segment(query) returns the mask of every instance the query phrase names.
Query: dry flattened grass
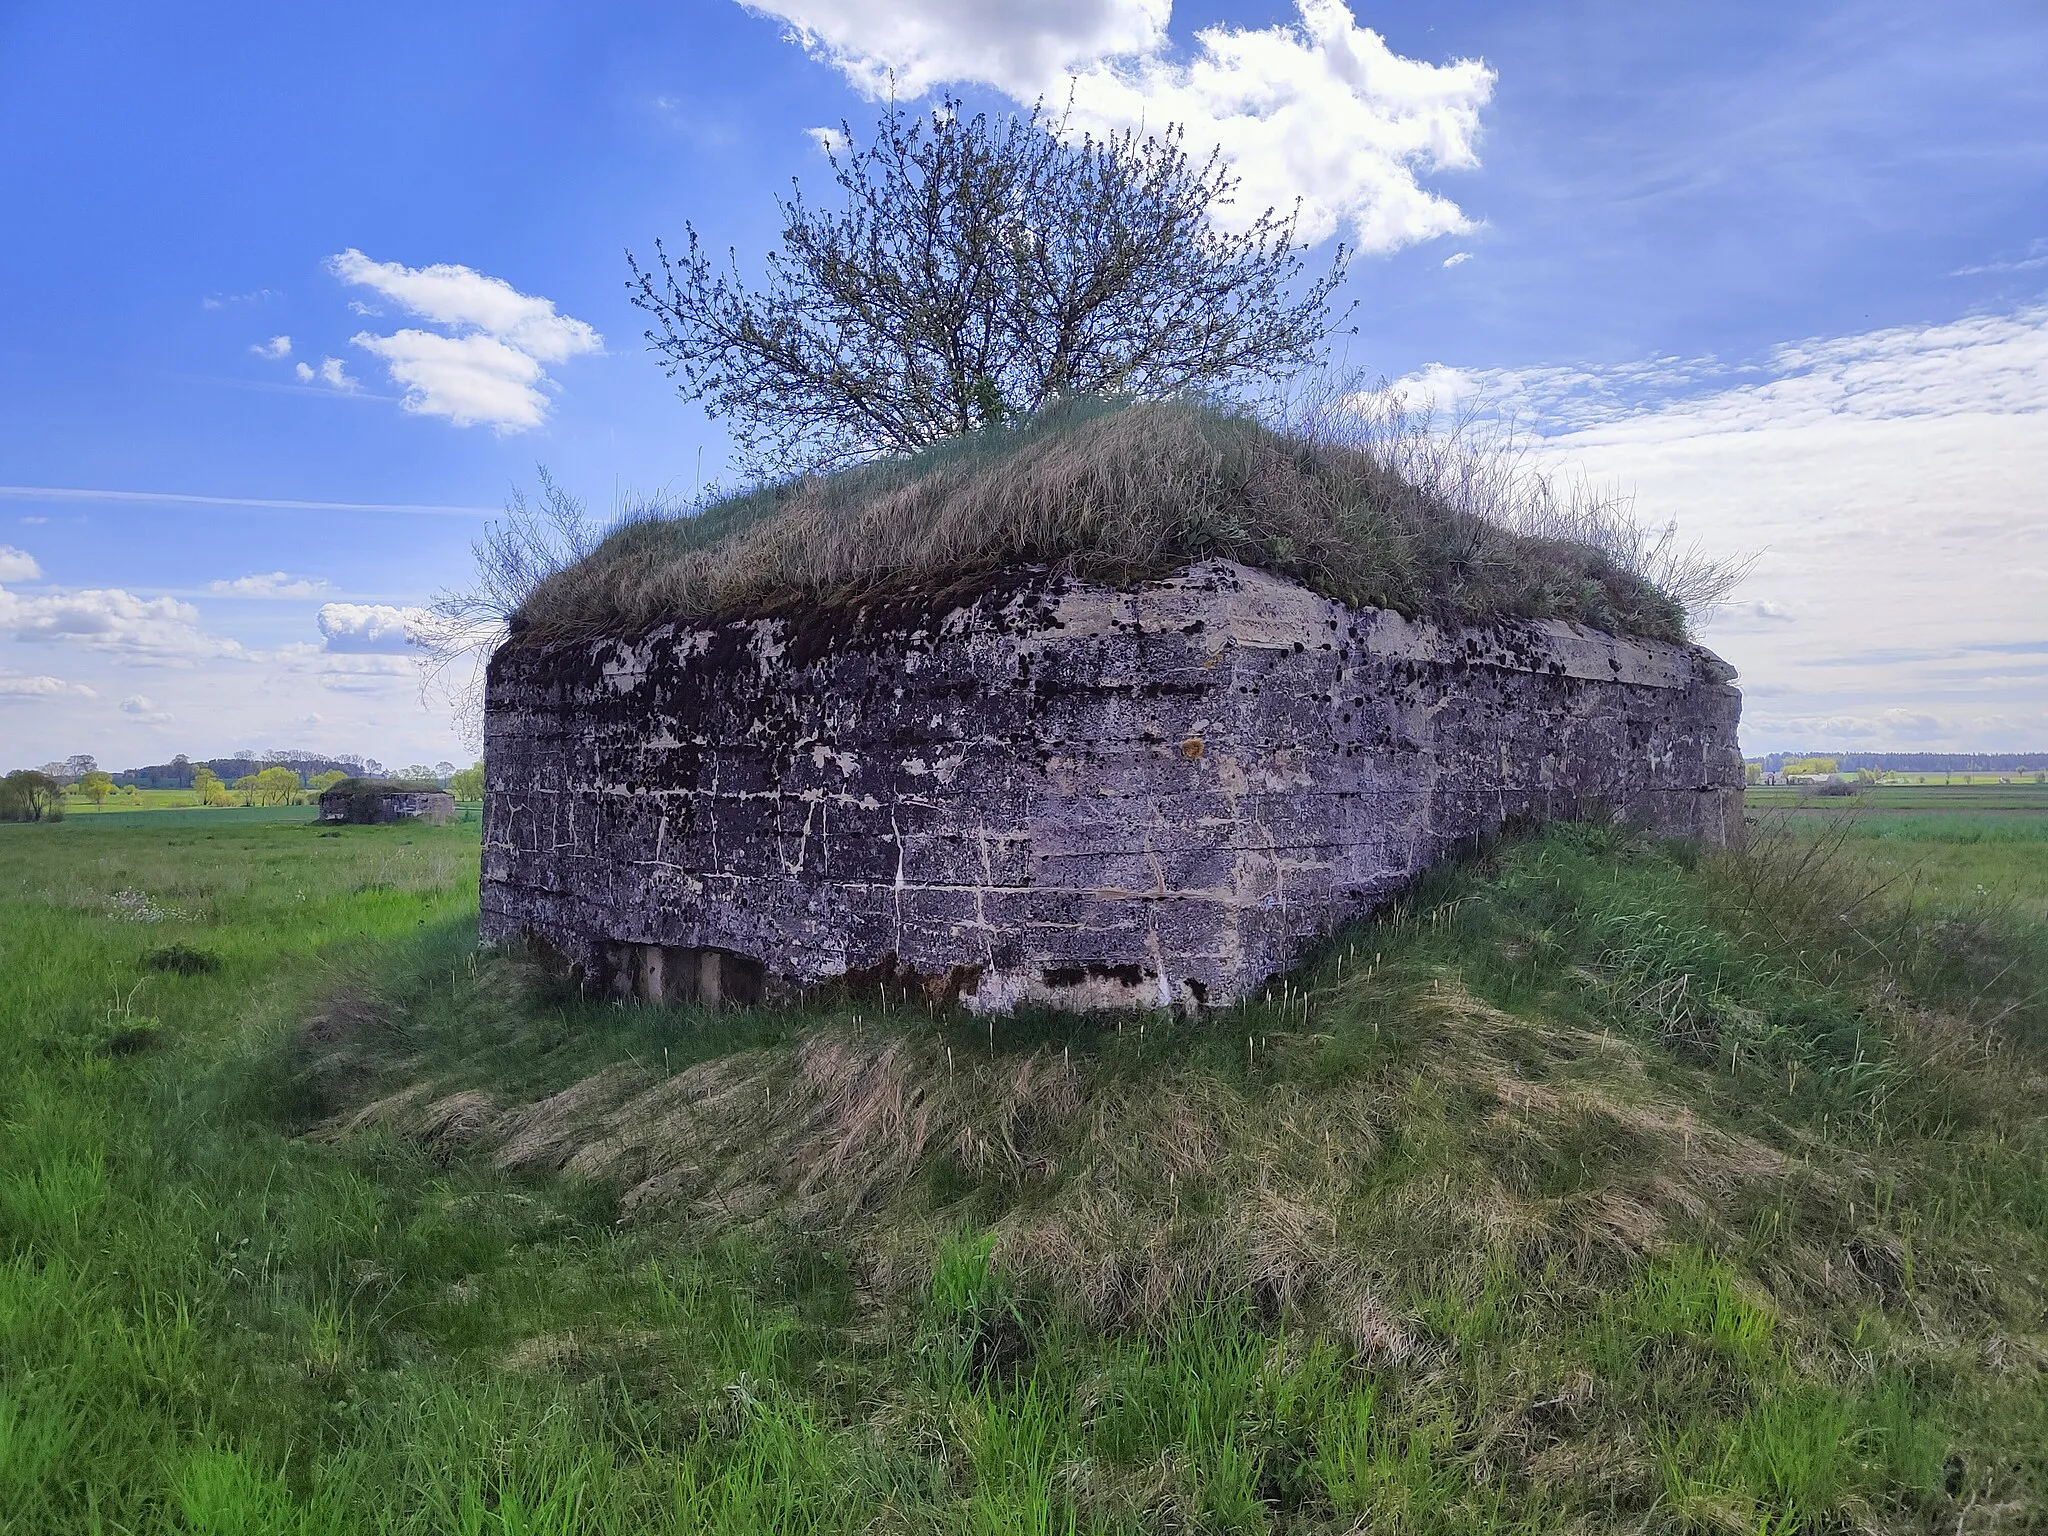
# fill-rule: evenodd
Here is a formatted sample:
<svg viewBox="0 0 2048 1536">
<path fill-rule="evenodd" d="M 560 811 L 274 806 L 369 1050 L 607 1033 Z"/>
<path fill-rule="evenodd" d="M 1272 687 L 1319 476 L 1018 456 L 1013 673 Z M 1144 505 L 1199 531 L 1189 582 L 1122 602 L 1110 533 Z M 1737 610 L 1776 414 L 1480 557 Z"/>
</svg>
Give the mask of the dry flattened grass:
<svg viewBox="0 0 2048 1536">
<path fill-rule="evenodd" d="M 1639 530 L 1610 508 L 1560 513 L 1546 481 L 1533 519 L 1528 477 L 1450 473 L 1446 485 L 1420 485 L 1413 446 L 1300 432 L 1281 434 L 1243 416 L 1183 401 L 1068 406 L 1012 429 L 991 431 L 918 455 L 752 492 L 687 517 L 653 514 L 625 523 L 588 556 L 538 580 L 510 621 L 514 637 L 542 642 L 646 631 L 662 624 L 898 597 L 940 607 L 1006 569 L 1031 565 L 1120 586 L 1165 575 L 1197 559 L 1219 556 L 1277 572 L 1343 602 L 1460 622 L 1559 616 L 1616 632 L 1675 641 L 1685 638 L 1683 606 L 1651 583 L 1659 570 L 1631 570 L 1646 549 Z"/>
<path fill-rule="evenodd" d="M 622 1064 L 533 1103 L 498 1109 L 481 1093 L 420 1086 L 379 1101 L 344 1122 L 349 1131 L 380 1124 L 440 1145 L 460 1137 L 508 1170 L 561 1171 L 618 1187 L 622 1220 L 672 1218 L 729 1230 L 765 1220 L 837 1235 L 881 1290 L 921 1286 L 967 1192 L 996 1190 L 995 1255 L 1005 1270 L 1107 1324 L 1156 1318 L 1213 1295 L 1248 1295 L 1271 1315 L 1312 1308 L 1364 1358 L 1403 1361 L 1430 1347 L 1411 1313 L 1417 1285 L 1465 1283 L 1499 1252 L 1562 1253 L 1581 1266 L 1609 1268 L 1715 1225 L 1749 1188 L 1795 1174 L 1774 1148 L 1709 1122 L 1652 1083 L 1635 1044 L 1503 1014 L 1455 985 L 1439 985 L 1414 1000 L 1434 1047 L 1411 1066 L 1328 1083 L 1286 1078 L 1254 1086 L 1167 1061 L 1142 1077 L 1048 1050 L 1016 1055 L 952 1049 L 934 1037 L 824 1029 L 792 1046 L 733 1052 L 666 1077 Z M 1526 1172 L 1568 1161 L 1575 1146 L 1600 1152 L 1559 1189 Z M 1317 1036 L 1272 1042 L 1271 1050 L 1314 1050 Z"/>
</svg>

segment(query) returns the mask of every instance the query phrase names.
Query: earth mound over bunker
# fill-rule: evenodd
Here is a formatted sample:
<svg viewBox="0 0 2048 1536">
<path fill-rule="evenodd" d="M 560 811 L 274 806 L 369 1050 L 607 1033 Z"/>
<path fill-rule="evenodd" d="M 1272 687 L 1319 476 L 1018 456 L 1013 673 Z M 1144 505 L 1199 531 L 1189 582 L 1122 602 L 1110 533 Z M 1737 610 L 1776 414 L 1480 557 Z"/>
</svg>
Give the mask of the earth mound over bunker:
<svg viewBox="0 0 2048 1536">
<path fill-rule="evenodd" d="M 618 992 L 661 1000 L 749 1000 L 789 987 L 864 976 L 984 1010 L 1227 1005 L 1291 964 L 1305 943 L 1392 895 L 1458 843 L 1517 819 L 1607 814 L 1718 845 L 1738 834 L 1742 777 L 1731 670 L 1699 647 L 1526 615 L 1465 624 L 1345 602 L 1273 572 L 1214 557 L 1123 586 L 1015 564 L 937 602 L 886 597 L 678 619 L 593 638 L 533 626 L 492 659 L 488 692 L 482 926 L 487 941 L 537 936 Z"/>
</svg>

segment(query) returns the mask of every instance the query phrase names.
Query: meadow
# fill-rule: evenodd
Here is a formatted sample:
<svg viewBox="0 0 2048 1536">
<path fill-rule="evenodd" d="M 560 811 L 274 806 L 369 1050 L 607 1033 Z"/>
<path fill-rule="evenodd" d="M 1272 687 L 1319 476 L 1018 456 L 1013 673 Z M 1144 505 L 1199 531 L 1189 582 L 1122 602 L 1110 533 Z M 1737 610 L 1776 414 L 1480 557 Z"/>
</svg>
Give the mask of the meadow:
<svg viewBox="0 0 2048 1536">
<path fill-rule="evenodd" d="M 1265 1000 L 1200 1021 L 973 1020 L 870 994 L 723 1015 L 590 1001 L 536 957 L 475 950 L 476 826 L 319 828 L 307 810 L 112 815 L 0 829 L 0 1531 L 274 1532 L 2020 1530 L 2048 1523 L 2048 974 L 2038 837 L 1982 837 L 1996 809 L 1981 805 L 1809 822 L 1765 808 L 1750 853 L 1714 859 L 1605 828 L 1558 827 L 1483 850 L 1330 944 Z"/>
</svg>

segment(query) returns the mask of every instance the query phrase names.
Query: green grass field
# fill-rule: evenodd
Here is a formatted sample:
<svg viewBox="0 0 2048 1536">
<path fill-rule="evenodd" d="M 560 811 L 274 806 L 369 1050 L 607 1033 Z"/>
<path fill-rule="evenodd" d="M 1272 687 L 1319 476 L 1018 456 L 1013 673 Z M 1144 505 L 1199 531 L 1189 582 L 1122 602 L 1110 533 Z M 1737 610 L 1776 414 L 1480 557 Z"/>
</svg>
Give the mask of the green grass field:
<svg viewBox="0 0 2048 1536">
<path fill-rule="evenodd" d="M 1948 785 L 1932 781 L 1924 786 L 1881 786 L 1851 798 L 1818 797 L 1781 789 L 1751 789 L 1745 797 L 1752 815 L 1819 837 L 1840 835 L 1853 840 L 1870 863 L 1903 890 L 1917 890 L 1937 900 L 1964 900 L 1996 894 L 2019 902 L 2033 921 L 2048 925 L 2048 785 L 1982 783 Z"/>
<path fill-rule="evenodd" d="M 2048 1523 L 2048 1008 L 2048 954 L 2034 901 L 2048 844 L 1963 835 L 1982 807 L 1762 836 L 1746 858 L 1710 861 L 1606 831 L 1562 827 L 1438 876 L 1400 910 L 1345 933 L 1268 1001 L 1201 1022 L 973 1021 L 871 997 L 725 1015 L 590 1003 L 526 958 L 475 951 L 476 826 L 321 829 L 301 810 L 109 815 L 0 829 L 0 1531 L 312 1532 L 2022 1530 Z M 1872 896 L 1862 869 L 1896 855 L 1941 874 Z"/>
</svg>

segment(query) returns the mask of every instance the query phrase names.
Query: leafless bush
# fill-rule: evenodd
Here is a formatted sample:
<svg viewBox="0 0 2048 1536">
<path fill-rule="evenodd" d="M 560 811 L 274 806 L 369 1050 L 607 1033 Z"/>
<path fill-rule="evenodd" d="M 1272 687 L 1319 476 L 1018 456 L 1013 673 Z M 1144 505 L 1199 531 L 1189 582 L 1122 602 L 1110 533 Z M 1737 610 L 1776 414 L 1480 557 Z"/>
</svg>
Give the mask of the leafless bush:
<svg viewBox="0 0 2048 1536">
<path fill-rule="evenodd" d="M 421 653 L 423 695 L 443 694 L 467 732 L 474 737 L 480 724 L 485 663 L 506 637 L 513 615 L 547 578 L 591 557 L 602 541 L 604 530 L 592 522 L 582 501 L 557 484 L 545 466 L 540 466 L 539 506 L 530 505 L 523 491 L 514 489 L 503 521 L 490 523 L 471 548 L 476 562 L 474 579 L 466 586 L 443 588 L 428 606 L 428 619 L 413 632 Z"/>
</svg>

